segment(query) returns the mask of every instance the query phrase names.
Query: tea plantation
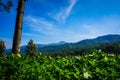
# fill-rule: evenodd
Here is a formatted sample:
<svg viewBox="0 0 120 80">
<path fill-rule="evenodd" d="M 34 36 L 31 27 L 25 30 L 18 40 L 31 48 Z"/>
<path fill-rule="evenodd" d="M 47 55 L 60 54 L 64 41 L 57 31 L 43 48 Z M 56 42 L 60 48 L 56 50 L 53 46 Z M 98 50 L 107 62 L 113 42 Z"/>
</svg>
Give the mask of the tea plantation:
<svg viewBox="0 0 120 80">
<path fill-rule="evenodd" d="M 120 55 L 111 54 L 107 54 L 102 52 L 92 52 L 91 54 L 87 54 L 83 55 L 61 57 L 59 56 L 55 57 L 47 56 L 40 54 L 38 56 L 34 57 L 18 56 L 14 54 L 9 55 L 6 57 L 0 57 L 0 80 L 88 80 L 120 80 Z"/>
</svg>

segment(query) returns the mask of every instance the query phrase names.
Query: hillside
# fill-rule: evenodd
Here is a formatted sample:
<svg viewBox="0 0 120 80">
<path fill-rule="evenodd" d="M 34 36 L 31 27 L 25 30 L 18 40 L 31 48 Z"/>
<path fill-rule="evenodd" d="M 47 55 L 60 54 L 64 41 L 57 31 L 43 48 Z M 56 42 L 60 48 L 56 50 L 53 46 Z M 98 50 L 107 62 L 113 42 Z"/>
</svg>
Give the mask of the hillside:
<svg viewBox="0 0 120 80">
<path fill-rule="evenodd" d="M 92 49 L 96 49 L 102 47 L 107 45 L 105 44 L 111 43 L 112 44 L 117 42 L 117 44 L 120 40 L 120 35 L 103 35 L 105 36 L 100 36 L 96 38 L 92 39 L 88 39 L 82 40 L 78 42 L 74 43 L 69 43 L 62 41 L 58 43 L 44 44 L 37 44 L 38 48 L 39 53 L 40 52 L 51 53 L 55 53 L 53 52 L 58 53 L 60 53 L 66 51 L 74 50 L 75 51 L 79 49 L 80 51 L 80 49 L 85 50 L 87 47 L 87 50 L 91 48 Z M 26 48 L 26 44 L 25 46 L 21 46 L 21 52 L 22 54 L 25 50 Z M 8 49 L 7 52 L 10 52 L 11 50 L 12 49 Z M 81 50 L 80 52 L 82 52 Z"/>
<path fill-rule="evenodd" d="M 40 48 L 39 47 L 39 51 L 44 52 L 44 51 L 47 52 L 52 52 L 61 51 L 73 49 L 77 49 L 78 47 L 78 49 L 88 47 L 89 46 L 90 47 L 94 46 L 98 44 L 102 44 L 102 45 L 106 43 L 112 43 L 119 42 L 120 40 L 120 35 L 106 35 L 104 36 L 100 36 L 96 38 L 92 39 L 87 39 L 74 43 L 68 43 L 61 45 L 47 46 Z"/>
</svg>

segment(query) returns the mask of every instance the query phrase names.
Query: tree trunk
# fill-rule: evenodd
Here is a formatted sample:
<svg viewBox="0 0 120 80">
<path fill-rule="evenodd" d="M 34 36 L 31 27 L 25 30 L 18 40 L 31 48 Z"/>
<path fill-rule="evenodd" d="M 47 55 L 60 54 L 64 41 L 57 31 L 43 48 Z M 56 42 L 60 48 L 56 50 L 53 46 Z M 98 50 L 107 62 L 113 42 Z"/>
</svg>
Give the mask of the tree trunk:
<svg viewBox="0 0 120 80">
<path fill-rule="evenodd" d="M 13 42 L 12 49 L 12 53 L 16 54 L 20 54 L 20 46 L 21 40 L 22 30 L 23 18 L 24 12 L 25 0 L 18 0 L 17 14 L 16 19 L 15 29 L 14 34 Z"/>
</svg>

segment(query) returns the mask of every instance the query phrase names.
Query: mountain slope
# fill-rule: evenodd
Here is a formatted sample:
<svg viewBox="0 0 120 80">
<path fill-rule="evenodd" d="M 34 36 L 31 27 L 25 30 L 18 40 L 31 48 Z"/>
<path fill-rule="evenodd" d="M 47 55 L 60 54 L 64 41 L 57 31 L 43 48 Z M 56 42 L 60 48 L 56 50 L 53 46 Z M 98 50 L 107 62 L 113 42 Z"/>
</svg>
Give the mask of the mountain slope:
<svg viewBox="0 0 120 80">
<path fill-rule="evenodd" d="M 84 47 L 85 49 L 85 47 L 91 45 L 89 46 L 93 45 L 98 44 L 104 43 L 102 44 L 107 43 L 111 43 L 120 41 L 120 35 L 107 35 L 103 36 L 100 36 L 96 38 L 92 39 L 87 39 L 74 43 L 69 43 L 62 41 L 58 43 L 46 44 L 37 44 L 38 48 L 38 51 L 43 52 L 59 52 L 67 50 L 74 49 L 74 48 L 79 49 Z M 25 46 L 21 46 L 20 50 L 21 48 L 21 52 L 25 52 L 26 46 L 25 44 Z M 8 54 L 11 50 L 12 49 L 7 49 L 6 51 Z"/>
<path fill-rule="evenodd" d="M 39 49 L 40 52 L 50 52 L 63 51 L 67 49 L 69 50 L 70 49 L 76 48 L 80 48 L 91 45 L 105 43 L 109 43 L 116 42 L 120 41 L 120 35 L 106 35 L 104 36 L 100 36 L 96 38 L 92 39 L 87 39 L 74 43 L 68 43 L 61 45 L 47 46 L 40 48 Z"/>
<path fill-rule="evenodd" d="M 84 45 L 88 45 L 100 43 L 109 43 L 113 42 L 120 41 L 120 35 L 106 35 L 104 36 L 100 36 L 96 38 L 92 39 L 88 39 L 80 41 L 74 44 L 76 44 L 80 46 Z"/>
</svg>

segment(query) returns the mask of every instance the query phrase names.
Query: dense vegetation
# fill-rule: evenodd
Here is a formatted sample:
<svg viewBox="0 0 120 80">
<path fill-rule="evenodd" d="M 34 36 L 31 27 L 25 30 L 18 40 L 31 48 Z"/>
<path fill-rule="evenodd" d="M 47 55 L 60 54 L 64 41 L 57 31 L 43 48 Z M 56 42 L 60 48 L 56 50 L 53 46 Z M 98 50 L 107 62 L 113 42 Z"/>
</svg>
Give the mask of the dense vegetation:
<svg viewBox="0 0 120 80">
<path fill-rule="evenodd" d="M 118 54 L 120 49 L 120 44 L 119 42 L 111 43 L 98 44 L 86 46 L 80 47 L 82 48 L 76 47 L 72 48 L 67 50 L 65 47 L 64 51 L 59 50 L 59 52 L 57 51 L 55 51 L 59 53 L 55 53 L 53 50 L 53 53 L 46 53 L 46 52 L 38 54 L 37 49 L 37 47 L 33 41 L 34 40 L 30 40 L 28 43 L 28 45 L 26 47 L 26 54 L 19 56 L 21 55 L 15 54 L 11 54 L 4 56 L 0 56 L 0 79 L 3 80 L 34 80 L 32 79 L 37 80 L 87 80 L 85 79 L 92 80 L 115 80 L 120 79 L 120 54 Z M 0 44 L 0 50 L 2 54 L 5 54 L 5 46 L 4 41 L 1 40 Z M 106 51 L 106 53 L 105 53 L 101 51 Z"/>
<path fill-rule="evenodd" d="M 81 55 L 73 56 L 59 57 L 61 56 L 54 57 L 42 55 L 41 52 L 38 56 L 34 57 L 23 56 L 19 57 L 15 54 L 11 54 L 6 57 L 0 57 L 0 79 L 3 80 L 40 80 L 80 80 L 86 79 L 93 80 L 113 80 L 120 79 L 120 55 L 111 54 L 107 54 L 102 52 L 96 51 L 95 51 L 90 54 Z"/>
<path fill-rule="evenodd" d="M 77 43 L 75 47 L 75 45 L 65 46 L 63 45 L 59 46 L 55 46 L 51 47 L 53 46 L 48 47 L 44 47 L 44 50 L 43 48 L 39 50 L 41 52 L 51 56 L 59 56 L 57 55 L 62 56 L 77 55 L 82 55 L 86 53 L 91 53 L 95 50 L 101 50 L 102 52 L 109 53 L 110 54 L 115 53 L 116 55 L 120 53 L 120 41 L 116 41 L 118 42 L 105 43 L 93 44 L 92 45 L 78 46 Z"/>
</svg>

